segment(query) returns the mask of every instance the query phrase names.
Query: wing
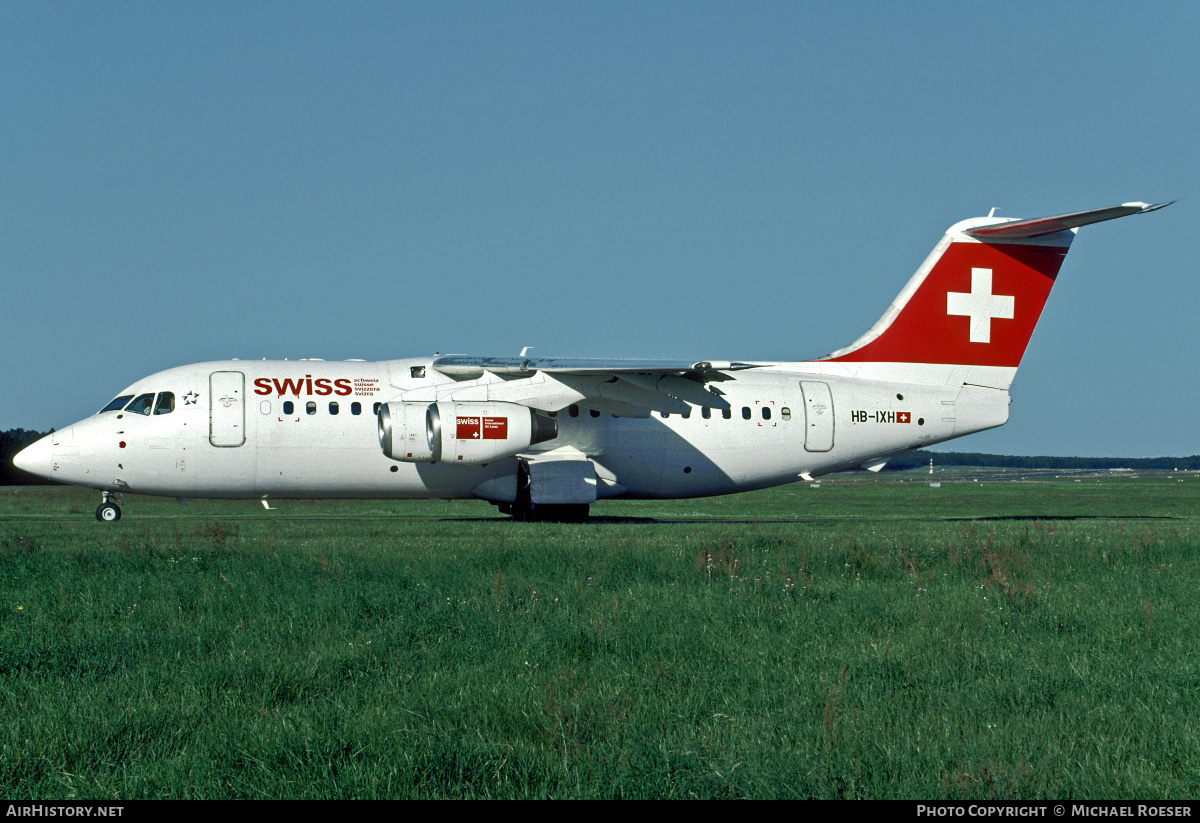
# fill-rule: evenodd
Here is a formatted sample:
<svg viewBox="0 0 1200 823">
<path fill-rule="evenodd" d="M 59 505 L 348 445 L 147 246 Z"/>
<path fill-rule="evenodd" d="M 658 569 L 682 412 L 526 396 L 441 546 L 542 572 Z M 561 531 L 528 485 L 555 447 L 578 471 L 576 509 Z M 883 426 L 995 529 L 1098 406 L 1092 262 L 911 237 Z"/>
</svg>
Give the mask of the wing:
<svg viewBox="0 0 1200 823">
<path fill-rule="evenodd" d="M 729 361 L 655 361 L 543 358 L 497 358 L 451 355 L 436 358 L 431 365 L 433 369 L 453 379 L 461 386 L 443 384 L 436 387 L 437 399 L 451 396 L 454 400 L 513 402 L 546 411 L 555 411 L 576 404 L 604 413 L 632 417 L 648 417 L 653 411 L 683 413 L 693 405 L 722 409 L 731 407 L 716 384 L 733 379 L 732 372 L 755 368 L 754 364 Z"/>
</svg>

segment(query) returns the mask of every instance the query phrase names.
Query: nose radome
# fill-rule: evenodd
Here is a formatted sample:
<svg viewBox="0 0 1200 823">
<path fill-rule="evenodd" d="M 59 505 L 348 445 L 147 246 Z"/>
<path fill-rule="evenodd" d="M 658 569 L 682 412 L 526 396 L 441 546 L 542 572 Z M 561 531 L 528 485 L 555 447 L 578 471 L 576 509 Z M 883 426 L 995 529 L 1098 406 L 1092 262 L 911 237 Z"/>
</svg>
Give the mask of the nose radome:
<svg viewBox="0 0 1200 823">
<path fill-rule="evenodd" d="M 31 444 L 13 457 L 13 465 L 22 470 L 41 477 L 50 478 L 53 472 L 53 461 L 52 452 L 54 435 L 48 435 Z"/>
</svg>

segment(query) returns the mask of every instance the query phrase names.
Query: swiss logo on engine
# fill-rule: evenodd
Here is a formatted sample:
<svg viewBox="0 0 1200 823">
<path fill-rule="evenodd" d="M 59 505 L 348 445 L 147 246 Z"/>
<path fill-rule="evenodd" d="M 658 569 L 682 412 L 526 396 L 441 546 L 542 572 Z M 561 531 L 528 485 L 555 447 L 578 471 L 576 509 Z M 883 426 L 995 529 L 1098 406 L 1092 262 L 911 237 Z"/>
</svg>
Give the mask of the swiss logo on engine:
<svg viewBox="0 0 1200 823">
<path fill-rule="evenodd" d="M 486 417 L 470 416 L 470 417 L 456 417 L 456 439 L 463 440 L 498 439 L 502 440 L 507 439 L 508 423 L 508 417 Z"/>
</svg>

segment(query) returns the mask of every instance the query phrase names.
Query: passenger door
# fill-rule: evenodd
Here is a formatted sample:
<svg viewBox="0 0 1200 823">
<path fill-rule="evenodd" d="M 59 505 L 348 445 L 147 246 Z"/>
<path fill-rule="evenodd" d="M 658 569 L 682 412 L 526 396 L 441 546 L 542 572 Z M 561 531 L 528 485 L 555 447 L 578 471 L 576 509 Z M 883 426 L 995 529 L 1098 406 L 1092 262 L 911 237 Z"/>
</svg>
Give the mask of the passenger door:
<svg viewBox="0 0 1200 823">
<path fill-rule="evenodd" d="M 834 441 L 834 414 L 832 397 L 828 384 L 814 381 L 800 381 L 805 403 L 805 450 L 812 452 L 827 452 L 832 449 Z"/>
<path fill-rule="evenodd" d="M 220 371 L 210 374 L 210 443 L 217 447 L 237 447 L 245 444 L 245 415 L 244 376 L 243 372 Z"/>
</svg>

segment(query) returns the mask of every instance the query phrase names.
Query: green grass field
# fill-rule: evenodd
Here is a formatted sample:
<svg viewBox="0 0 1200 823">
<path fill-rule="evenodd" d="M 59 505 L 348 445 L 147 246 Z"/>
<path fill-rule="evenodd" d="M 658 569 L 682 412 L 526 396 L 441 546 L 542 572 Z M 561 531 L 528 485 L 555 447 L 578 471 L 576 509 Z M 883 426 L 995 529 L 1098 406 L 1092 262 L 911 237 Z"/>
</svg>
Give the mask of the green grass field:
<svg viewBox="0 0 1200 823">
<path fill-rule="evenodd" d="M 1174 473 L 992 482 L 851 476 L 714 500 L 599 503 L 583 525 L 511 523 L 482 502 L 280 501 L 271 513 L 251 501 L 190 503 L 130 497 L 117 524 L 96 523 L 97 492 L 46 487 L 0 488 L 0 794 L 28 798 L 656 797 L 1073 798 L 1194 798 L 1200 795 L 1200 563 L 1200 475 Z"/>
</svg>

